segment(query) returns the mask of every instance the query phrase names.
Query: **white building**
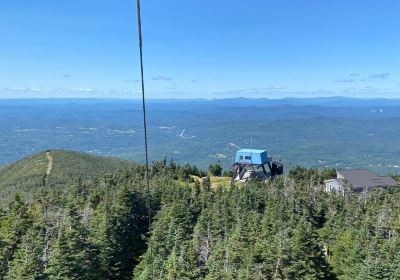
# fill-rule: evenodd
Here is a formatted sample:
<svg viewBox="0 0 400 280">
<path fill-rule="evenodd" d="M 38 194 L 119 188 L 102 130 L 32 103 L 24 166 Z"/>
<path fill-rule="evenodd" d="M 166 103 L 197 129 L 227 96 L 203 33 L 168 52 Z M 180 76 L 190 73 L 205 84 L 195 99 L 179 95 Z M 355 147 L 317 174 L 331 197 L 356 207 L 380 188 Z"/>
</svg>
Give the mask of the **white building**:
<svg viewBox="0 0 400 280">
<path fill-rule="evenodd" d="M 326 180 L 324 181 L 325 185 L 325 192 L 331 193 L 330 192 L 344 193 L 344 187 L 336 180 L 338 179 L 329 179 L 331 180 Z"/>
</svg>

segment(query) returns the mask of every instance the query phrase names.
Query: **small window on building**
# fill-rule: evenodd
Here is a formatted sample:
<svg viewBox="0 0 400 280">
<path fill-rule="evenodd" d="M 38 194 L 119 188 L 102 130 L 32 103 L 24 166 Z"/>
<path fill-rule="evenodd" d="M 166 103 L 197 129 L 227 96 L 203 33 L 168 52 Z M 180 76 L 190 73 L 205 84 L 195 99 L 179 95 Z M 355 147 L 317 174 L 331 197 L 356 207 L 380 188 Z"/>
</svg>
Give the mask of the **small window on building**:
<svg viewBox="0 0 400 280">
<path fill-rule="evenodd" d="M 251 156 L 245 156 L 245 160 L 251 160 Z"/>
<path fill-rule="evenodd" d="M 243 160 L 243 156 L 240 156 L 240 160 Z"/>
</svg>

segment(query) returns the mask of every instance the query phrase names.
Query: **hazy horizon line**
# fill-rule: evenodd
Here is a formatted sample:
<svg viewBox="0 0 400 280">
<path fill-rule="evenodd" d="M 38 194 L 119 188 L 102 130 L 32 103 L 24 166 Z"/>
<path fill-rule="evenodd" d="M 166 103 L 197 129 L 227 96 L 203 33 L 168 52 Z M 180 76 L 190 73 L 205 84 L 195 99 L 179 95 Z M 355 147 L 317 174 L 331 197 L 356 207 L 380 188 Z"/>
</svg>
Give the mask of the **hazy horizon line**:
<svg viewBox="0 0 400 280">
<path fill-rule="evenodd" d="M 146 100 L 186 100 L 191 101 L 199 100 L 203 101 L 224 100 L 235 100 L 239 99 L 256 100 L 280 100 L 297 99 L 301 100 L 320 99 L 342 99 L 365 100 L 400 100 L 400 97 L 351 97 L 339 95 L 334 96 L 326 96 L 304 97 L 298 97 L 292 96 L 272 98 L 270 97 L 222 97 L 202 98 L 198 97 L 188 98 L 177 98 L 167 97 L 163 98 L 159 97 L 156 98 L 146 97 Z M 50 96 L 42 97 L 16 97 L 18 98 L 2 97 L 0 95 L 0 100 L 122 100 L 130 100 L 128 101 L 137 100 L 141 100 L 141 97 L 136 98 L 118 97 L 55 97 L 48 97 Z"/>
</svg>

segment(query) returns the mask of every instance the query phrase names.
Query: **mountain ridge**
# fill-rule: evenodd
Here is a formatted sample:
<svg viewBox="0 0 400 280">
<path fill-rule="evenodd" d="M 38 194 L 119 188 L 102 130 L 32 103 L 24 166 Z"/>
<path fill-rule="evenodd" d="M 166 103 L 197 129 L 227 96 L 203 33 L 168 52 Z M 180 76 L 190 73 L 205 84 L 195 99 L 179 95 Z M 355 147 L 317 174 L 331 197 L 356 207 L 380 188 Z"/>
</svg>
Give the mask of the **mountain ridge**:
<svg viewBox="0 0 400 280">
<path fill-rule="evenodd" d="M 108 173 L 112 173 L 121 168 L 127 167 L 133 163 L 120 159 L 89 154 L 87 153 L 58 149 L 48 150 L 36 153 L 0 167 L 0 200 L 16 192 L 30 192 L 35 191 L 45 186 L 56 188 L 72 184 L 77 180 L 90 181 L 99 176 L 103 176 Z"/>
</svg>

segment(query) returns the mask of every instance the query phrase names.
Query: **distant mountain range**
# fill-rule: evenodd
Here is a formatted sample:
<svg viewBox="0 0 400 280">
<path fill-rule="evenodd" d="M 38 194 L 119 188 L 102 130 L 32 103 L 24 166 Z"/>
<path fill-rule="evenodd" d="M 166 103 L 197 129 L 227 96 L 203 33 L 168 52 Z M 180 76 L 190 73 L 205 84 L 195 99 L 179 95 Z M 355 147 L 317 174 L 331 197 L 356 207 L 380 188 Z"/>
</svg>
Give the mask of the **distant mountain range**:
<svg viewBox="0 0 400 280">
<path fill-rule="evenodd" d="M 359 107 L 382 106 L 400 106 L 400 99 L 378 98 L 355 98 L 339 96 L 335 96 L 331 97 L 300 98 L 292 97 L 275 99 L 263 98 L 244 98 L 246 97 L 234 98 L 208 99 L 148 99 L 147 103 L 176 103 L 180 104 L 185 103 L 210 104 L 245 106 L 278 106 L 282 105 L 305 106 L 318 106 L 341 107 Z M 114 99 L 113 101 L 119 102 L 122 100 Z M 106 99 L 99 99 L 97 102 L 101 101 Z M 140 102 L 140 100 L 134 100 L 134 102 Z"/>
<path fill-rule="evenodd" d="M 155 103 L 186 103 L 209 104 L 231 105 L 240 106 L 275 106 L 284 105 L 305 106 L 309 105 L 316 106 L 343 107 L 359 107 L 382 106 L 400 106 L 400 96 L 398 99 L 378 98 L 357 98 L 338 96 L 331 97 L 300 98 L 292 97 L 276 99 L 262 98 L 233 98 L 211 99 L 147 99 L 148 104 Z M 95 104 L 114 103 L 121 104 L 129 102 L 138 103 L 142 101 L 134 99 L 80 98 L 37 98 L 35 99 L 0 99 L 2 104 L 2 105 L 45 104 L 86 103 L 97 103 Z"/>
</svg>

